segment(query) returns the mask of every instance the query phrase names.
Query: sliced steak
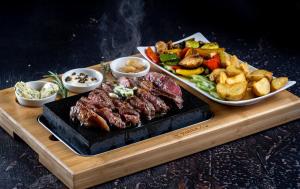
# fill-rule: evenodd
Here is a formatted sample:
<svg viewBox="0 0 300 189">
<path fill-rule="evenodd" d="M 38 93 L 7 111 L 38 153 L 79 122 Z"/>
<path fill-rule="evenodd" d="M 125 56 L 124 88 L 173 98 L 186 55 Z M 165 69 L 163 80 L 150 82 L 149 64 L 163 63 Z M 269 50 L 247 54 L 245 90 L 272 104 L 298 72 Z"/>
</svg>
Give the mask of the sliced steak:
<svg viewBox="0 0 300 189">
<path fill-rule="evenodd" d="M 152 103 L 155 109 L 156 113 L 165 113 L 169 110 L 169 106 L 160 98 L 159 97 L 154 95 L 150 93 L 147 90 L 140 88 L 137 91 L 137 95 L 142 98 L 147 100 Z"/>
<path fill-rule="evenodd" d="M 103 118 L 93 111 L 87 107 L 80 101 L 78 101 L 75 106 L 71 107 L 70 112 L 70 117 L 72 121 L 74 121 L 78 120 L 80 123 L 80 125 L 87 127 L 99 127 L 104 130 L 109 131 L 110 131 L 110 129 L 107 123 Z"/>
<path fill-rule="evenodd" d="M 149 120 L 151 120 L 155 115 L 155 109 L 153 105 L 148 101 L 144 99 L 142 100 L 139 98 L 135 96 L 132 97 L 126 100 L 133 106 L 133 107 L 137 109 L 137 111 L 141 113 Z"/>
<path fill-rule="evenodd" d="M 154 72 L 149 72 L 145 77 L 146 80 L 151 82 L 156 86 L 151 88 L 151 93 L 157 96 L 163 96 L 170 99 L 174 101 L 179 109 L 181 109 L 183 106 L 182 92 L 180 87 L 178 86 L 174 80 L 167 76 L 160 73 Z"/>
</svg>

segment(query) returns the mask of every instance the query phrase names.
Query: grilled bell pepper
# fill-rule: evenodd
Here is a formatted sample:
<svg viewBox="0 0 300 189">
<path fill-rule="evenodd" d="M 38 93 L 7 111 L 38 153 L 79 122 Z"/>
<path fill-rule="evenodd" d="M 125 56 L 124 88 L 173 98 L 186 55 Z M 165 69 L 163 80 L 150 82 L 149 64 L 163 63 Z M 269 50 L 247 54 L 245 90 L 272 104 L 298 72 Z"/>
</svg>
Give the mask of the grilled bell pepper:
<svg viewBox="0 0 300 189">
<path fill-rule="evenodd" d="M 167 65 L 163 65 L 164 68 L 169 71 L 173 73 L 176 73 L 176 70 L 181 68 L 181 67 L 176 65 L 174 66 Z"/>
<path fill-rule="evenodd" d="M 219 55 L 217 53 L 216 55 L 211 58 L 212 59 L 206 60 L 204 61 L 203 64 L 204 65 L 212 71 L 213 70 L 221 67 L 221 60 Z"/>
<path fill-rule="evenodd" d="M 150 48 L 152 47 L 148 47 L 145 51 L 145 53 L 150 60 L 157 64 L 158 64 L 160 60 L 158 55 Z"/>
<path fill-rule="evenodd" d="M 181 51 L 180 56 L 182 58 L 184 58 L 186 54 L 190 48 L 186 47 Z"/>
<path fill-rule="evenodd" d="M 178 56 L 175 54 L 160 54 L 159 59 L 160 57 L 161 62 L 170 62 L 177 61 L 178 63 L 179 59 Z"/>
<path fill-rule="evenodd" d="M 174 54 L 178 56 L 176 57 L 180 57 L 182 49 L 176 48 L 174 49 L 170 49 L 163 52 L 166 54 Z"/>
<path fill-rule="evenodd" d="M 194 75 L 198 75 L 202 73 L 203 73 L 204 69 L 203 67 L 198 67 L 198 68 L 190 70 L 184 69 L 176 69 L 176 74 L 182 75 L 185 76 L 189 76 L 187 77 Z"/>
</svg>

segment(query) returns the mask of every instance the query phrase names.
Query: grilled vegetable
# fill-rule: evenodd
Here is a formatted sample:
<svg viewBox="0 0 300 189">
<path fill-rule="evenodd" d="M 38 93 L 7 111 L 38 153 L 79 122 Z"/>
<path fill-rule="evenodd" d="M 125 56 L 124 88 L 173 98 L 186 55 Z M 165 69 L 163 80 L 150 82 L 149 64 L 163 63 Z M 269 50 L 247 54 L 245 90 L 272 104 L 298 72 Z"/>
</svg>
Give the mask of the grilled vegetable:
<svg viewBox="0 0 300 189">
<path fill-rule="evenodd" d="M 236 83 L 232 85 L 226 84 L 218 83 L 216 87 L 218 95 L 222 98 L 227 99 L 225 100 L 230 100 L 234 101 L 241 100 L 244 96 L 246 92 L 247 88 L 247 82 L 239 82 L 241 83 Z"/>
<path fill-rule="evenodd" d="M 251 72 L 248 77 L 250 79 L 248 80 L 254 81 L 258 81 L 265 77 L 270 81 L 272 80 L 273 73 L 266 70 L 256 70 L 252 72 Z"/>
<path fill-rule="evenodd" d="M 196 50 L 198 54 L 204 57 L 208 57 L 210 58 L 217 54 L 219 54 L 225 51 L 225 49 L 224 48 L 212 49 L 207 49 L 197 48 L 194 50 Z"/>
<path fill-rule="evenodd" d="M 201 49 L 218 49 L 219 47 L 219 45 L 217 43 L 213 42 L 211 43 L 205 43 L 202 47 L 201 45 Z"/>
<path fill-rule="evenodd" d="M 288 78 L 286 77 L 277 77 L 279 78 L 274 78 L 271 83 L 271 90 L 274 91 L 279 89 L 285 86 L 288 82 Z"/>
<path fill-rule="evenodd" d="M 190 48 L 186 48 L 188 47 L 185 48 L 181 51 L 180 56 L 182 58 L 184 58 L 186 54 Z"/>
<path fill-rule="evenodd" d="M 270 93 L 270 83 L 268 79 L 264 77 L 265 78 L 263 78 L 256 82 L 254 82 L 252 89 L 254 94 L 256 94 L 258 96 L 262 96 L 266 95 Z"/>
<path fill-rule="evenodd" d="M 172 66 L 170 65 L 163 65 L 164 68 L 169 71 L 176 74 L 176 70 L 181 68 L 181 67 L 176 65 Z"/>
<path fill-rule="evenodd" d="M 178 56 L 176 57 L 181 57 L 181 52 L 182 50 L 178 48 L 174 48 L 176 49 L 170 49 L 163 52 L 166 54 L 174 54 Z"/>
<path fill-rule="evenodd" d="M 179 65 L 183 66 L 183 67 L 191 69 L 199 67 L 203 62 L 203 58 L 201 56 L 197 55 L 191 55 L 189 56 L 188 56 L 183 59 L 179 62 Z"/>
<path fill-rule="evenodd" d="M 197 67 L 199 68 L 189 70 L 185 69 L 176 69 L 176 73 L 180 75 L 187 76 L 198 75 L 202 73 L 203 73 L 204 69 L 203 67 Z"/>
<path fill-rule="evenodd" d="M 161 41 L 158 41 L 155 45 L 156 50 L 159 54 L 164 53 L 167 49 L 168 51 L 168 46 L 165 42 Z"/>
<path fill-rule="evenodd" d="M 158 64 L 160 60 L 159 61 L 159 56 L 150 48 L 152 47 L 148 47 L 145 51 L 145 53 L 150 60 L 157 64 Z"/>
<path fill-rule="evenodd" d="M 179 62 L 179 57 L 175 54 L 160 54 L 160 56 L 159 57 L 161 62 L 173 62 L 171 61 Z"/>
<path fill-rule="evenodd" d="M 185 47 L 192 48 L 199 48 L 199 42 L 194 40 L 189 40 L 185 42 Z"/>
<path fill-rule="evenodd" d="M 211 70 L 213 70 L 221 67 L 221 64 L 220 57 L 218 54 L 214 56 L 210 59 L 209 60 L 205 60 L 203 64 L 208 68 Z"/>
<path fill-rule="evenodd" d="M 196 85 L 198 88 L 203 90 L 207 92 L 212 96 L 215 98 L 220 99 L 220 97 L 216 91 L 216 86 L 214 82 L 210 81 L 207 77 L 200 75 L 193 75 L 191 81 L 192 82 L 196 83 Z"/>
</svg>

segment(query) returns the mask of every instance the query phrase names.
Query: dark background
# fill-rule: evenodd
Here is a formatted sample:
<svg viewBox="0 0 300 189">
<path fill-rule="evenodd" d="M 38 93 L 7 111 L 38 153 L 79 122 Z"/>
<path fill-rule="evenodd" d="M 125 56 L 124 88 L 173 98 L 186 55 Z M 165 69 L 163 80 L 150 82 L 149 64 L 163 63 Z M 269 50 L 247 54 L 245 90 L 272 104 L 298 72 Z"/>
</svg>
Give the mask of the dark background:
<svg viewBox="0 0 300 189">
<path fill-rule="evenodd" d="M 16 81 L 27 81 L 40 79 L 49 70 L 62 73 L 72 68 L 89 66 L 122 56 L 126 56 L 136 53 L 136 45 L 150 45 L 159 40 L 176 40 L 200 31 L 211 41 L 217 41 L 230 52 L 247 61 L 254 66 L 271 70 L 276 75 L 288 76 L 292 80 L 299 81 L 300 71 L 299 38 L 300 2 L 288 0 L 284 1 L 241 1 L 237 0 L 217 1 L 177 1 L 108 0 L 104 1 L 14 1 L 0 2 L 0 88 L 12 87 Z M 280 127 L 177 160 L 145 171 L 104 184 L 98 188 L 126 187 L 131 188 L 234 188 L 238 187 L 255 188 L 296 188 L 300 186 L 299 121 L 295 121 Z M 24 142 L 12 140 L 4 131 L 0 129 L 0 188 L 60 188 L 64 186 L 39 163 L 36 155 Z M 290 91 L 300 96 L 300 87 L 297 83 Z"/>
</svg>

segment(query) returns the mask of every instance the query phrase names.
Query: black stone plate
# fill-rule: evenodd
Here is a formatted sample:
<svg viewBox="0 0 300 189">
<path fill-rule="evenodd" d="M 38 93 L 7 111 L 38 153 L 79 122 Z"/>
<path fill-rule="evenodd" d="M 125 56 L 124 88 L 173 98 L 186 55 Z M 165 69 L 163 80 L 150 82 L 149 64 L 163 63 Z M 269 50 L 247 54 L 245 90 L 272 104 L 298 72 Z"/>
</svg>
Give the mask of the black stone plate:
<svg viewBox="0 0 300 189">
<path fill-rule="evenodd" d="M 97 128 L 88 128 L 82 127 L 77 123 L 73 123 L 70 119 L 69 115 L 70 107 L 74 105 L 79 98 L 83 96 L 87 96 L 87 94 L 82 94 L 45 104 L 43 107 L 43 115 L 39 117 L 39 122 L 51 132 L 60 140 L 74 151 L 81 155 L 94 155 L 114 149 L 165 133 L 197 123 L 204 121 L 212 117 L 212 113 L 209 108 L 208 104 L 202 101 L 182 88 L 184 103 L 182 109 L 172 108 L 172 110 L 166 114 L 150 121 L 145 120 L 141 120 L 141 125 L 137 127 L 127 128 L 123 130 L 113 129 L 109 132 L 105 132 Z"/>
</svg>

